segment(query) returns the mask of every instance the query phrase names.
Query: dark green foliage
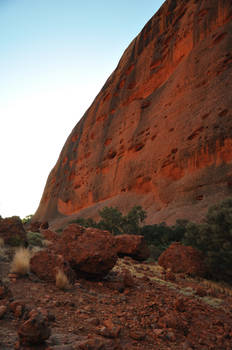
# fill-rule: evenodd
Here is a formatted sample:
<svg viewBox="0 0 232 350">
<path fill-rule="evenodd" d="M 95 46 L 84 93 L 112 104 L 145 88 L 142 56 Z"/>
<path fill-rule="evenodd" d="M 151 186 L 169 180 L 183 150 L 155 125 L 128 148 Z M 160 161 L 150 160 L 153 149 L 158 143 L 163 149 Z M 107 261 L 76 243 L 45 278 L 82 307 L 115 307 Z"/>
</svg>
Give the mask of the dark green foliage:
<svg viewBox="0 0 232 350">
<path fill-rule="evenodd" d="M 148 245 L 148 246 L 150 253 L 150 255 L 148 259 L 148 261 L 157 261 L 159 257 L 163 252 L 166 248 L 165 247 L 160 245 L 155 245 L 152 244 Z"/>
<path fill-rule="evenodd" d="M 123 217 L 123 223 L 122 228 L 124 232 L 131 234 L 140 234 L 141 232 L 141 224 L 143 223 L 147 216 L 146 212 L 143 210 L 141 206 L 134 206 L 129 212 L 126 216 Z"/>
<path fill-rule="evenodd" d="M 157 259 L 162 252 L 169 247 L 172 242 L 180 242 L 182 239 L 186 230 L 187 220 L 178 220 L 174 226 L 168 226 L 164 223 L 144 226 L 141 229 L 141 233 L 144 237 L 151 251 L 156 259 Z"/>
<path fill-rule="evenodd" d="M 98 228 L 107 230 L 111 232 L 112 234 L 116 235 L 125 233 L 130 234 L 140 234 L 141 230 L 141 223 L 145 220 L 146 216 L 146 212 L 142 208 L 141 206 L 134 206 L 127 215 L 123 216 L 121 212 L 117 208 L 111 207 L 104 207 L 103 210 L 99 211 L 99 215 L 101 216 L 101 220 L 97 224 Z"/>
<path fill-rule="evenodd" d="M 31 221 L 31 220 L 33 216 L 31 213 L 29 216 L 28 214 L 25 218 L 21 219 L 22 223 L 25 224 Z"/>
<path fill-rule="evenodd" d="M 21 235 L 16 234 L 14 235 L 13 235 L 7 239 L 7 244 L 11 246 L 20 246 L 25 244 L 24 240 L 19 236 Z"/>
<path fill-rule="evenodd" d="M 88 219 L 82 218 L 78 218 L 70 222 L 72 223 L 76 223 L 84 227 L 97 227 L 97 223 L 91 218 L 86 218 Z M 60 229 L 60 232 L 62 232 L 62 229 Z M 57 232 L 59 231 L 58 229 Z"/>
<path fill-rule="evenodd" d="M 205 254 L 211 276 L 218 279 L 222 278 L 231 279 L 232 275 L 231 267 L 232 265 L 232 199 L 227 199 L 218 205 L 210 207 L 206 216 L 205 224 L 199 224 L 189 223 L 186 227 L 186 232 L 183 241 L 183 243 L 197 248 Z"/>
<path fill-rule="evenodd" d="M 141 230 L 141 223 L 145 220 L 146 216 L 146 212 L 142 208 L 141 206 L 134 206 L 127 215 L 123 216 L 123 214 L 115 207 L 105 207 L 101 210 L 99 212 L 101 219 L 97 222 L 90 218 L 85 219 L 83 218 L 79 218 L 72 221 L 72 223 L 76 223 L 82 226 L 87 227 L 93 227 L 101 229 L 110 231 L 112 234 L 116 235 L 125 233 L 134 234 L 140 234 Z"/>
<path fill-rule="evenodd" d="M 30 246 L 37 246 L 41 247 L 43 246 L 42 239 L 43 241 L 43 236 L 39 233 L 33 232 L 27 232 L 27 241 Z"/>
<path fill-rule="evenodd" d="M 117 208 L 111 207 L 104 207 L 99 213 L 102 219 L 98 222 L 97 227 L 101 229 L 110 231 L 110 232 L 115 235 L 124 233 L 123 232 L 123 218 L 122 214 Z"/>
</svg>

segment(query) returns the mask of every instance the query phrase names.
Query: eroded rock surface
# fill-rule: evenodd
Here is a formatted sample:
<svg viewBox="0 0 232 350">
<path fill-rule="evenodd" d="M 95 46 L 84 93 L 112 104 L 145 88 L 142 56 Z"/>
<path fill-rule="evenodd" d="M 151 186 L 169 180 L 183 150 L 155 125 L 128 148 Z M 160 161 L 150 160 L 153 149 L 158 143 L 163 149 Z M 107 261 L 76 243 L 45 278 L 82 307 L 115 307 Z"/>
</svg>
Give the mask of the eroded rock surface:
<svg viewBox="0 0 232 350">
<path fill-rule="evenodd" d="M 232 0 L 167 0 L 160 9 L 150 20 L 125 51 L 116 69 L 109 78 L 89 109 L 74 128 L 67 140 L 56 164 L 49 176 L 40 205 L 33 220 L 50 221 L 68 215 L 97 218 L 98 210 L 105 206 L 117 206 L 125 212 L 134 205 L 142 205 L 148 214 L 147 222 L 161 222 L 174 223 L 177 217 L 193 220 L 200 219 L 207 207 L 232 194 L 232 140 L 231 136 L 232 124 L 232 101 L 231 97 L 232 85 Z"/>
</svg>

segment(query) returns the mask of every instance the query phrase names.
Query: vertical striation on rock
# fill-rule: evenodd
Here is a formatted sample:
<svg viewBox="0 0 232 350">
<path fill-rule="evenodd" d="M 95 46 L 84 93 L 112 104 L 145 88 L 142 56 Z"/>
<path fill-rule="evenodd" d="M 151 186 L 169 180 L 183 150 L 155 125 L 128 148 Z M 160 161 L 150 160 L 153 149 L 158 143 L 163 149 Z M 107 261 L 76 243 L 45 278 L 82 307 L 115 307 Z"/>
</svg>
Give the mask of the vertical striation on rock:
<svg viewBox="0 0 232 350">
<path fill-rule="evenodd" d="M 148 222 L 174 222 L 176 218 L 196 219 L 209 205 L 232 194 L 232 49 L 232 0 L 167 0 L 160 9 L 150 20 L 125 51 L 116 69 L 108 79 L 90 107 L 68 137 L 57 162 L 50 174 L 38 209 L 33 219 L 40 221 L 52 221 L 60 217 L 70 216 L 97 217 L 98 210 L 105 206 L 117 206 L 125 212 L 133 205 L 142 205 L 148 214 Z"/>
</svg>

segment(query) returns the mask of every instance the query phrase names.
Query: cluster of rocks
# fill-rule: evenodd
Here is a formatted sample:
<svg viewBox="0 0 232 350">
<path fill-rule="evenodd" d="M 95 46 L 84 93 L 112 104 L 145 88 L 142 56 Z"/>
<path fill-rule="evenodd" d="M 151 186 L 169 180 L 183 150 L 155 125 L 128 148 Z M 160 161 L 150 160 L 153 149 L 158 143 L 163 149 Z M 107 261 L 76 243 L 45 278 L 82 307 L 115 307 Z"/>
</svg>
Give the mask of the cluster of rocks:
<svg viewBox="0 0 232 350">
<path fill-rule="evenodd" d="M 77 224 L 69 224 L 63 231 L 62 235 L 60 236 L 50 230 L 42 231 L 46 237 L 51 237 L 53 244 L 47 250 L 38 252 L 31 258 L 31 271 L 35 273 L 39 278 L 49 281 L 54 281 L 58 269 L 63 270 L 68 277 L 70 282 L 73 283 L 76 277 L 81 276 L 88 278 L 102 278 L 110 272 L 114 266 L 119 256 L 129 256 L 139 260 L 145 260 L 149 255 L 149 251 L 144 241 L 143 236 L 129 235 L 123 235 L 115 237 L 111 235 L 108 231 L 104 231 L 94 228 L 85 228 Z"/>
<path fill-rule="evenodd" d="M 231 349 L 232 339 L 232 317 L 230 303 L 226 313 L 224 307 L 216 308 L 204 303 L 194 290 L 197 286 L 192 285 L 192 295 L 187 296 L 180 293 L 174 288 L 170 289 L 166 286 L 153 281 L 150 266 L 146 264 L 135 264 L 131 258 L 121 259 L 119 265 L 128 274 L 129 268 L 133 267 L 142 277 L 134 277 L 133 283 L 126 287 L 123 293 L 111 288 L 118 276 L 111 273 L 111 281 L 96 282 L 91 280 L 80 279 L 69 292 L 55 293 L 55 286 L 41 283 L 32 283 L 26 278 L 26 284 L 14 283 L 13 288 L 14 294 L 19 294 L 20 288 L 32 286 L 31 291 L 19 299 L 12 300 L 12 296 L 8 289 L 2 284 L 5 312 L 0 317 L 2 322 L 16 320 L 18 341 L 15 349 L 26 350 L 90 350 L 149 350 L 154 348 L 167 350 L 174 349 L 209 349 L 216 350 Z M 27 306 L 33 302 L 38 304 L 36 308 Z M 175 273 L 177 281 L 180 277 Z M 172 286 L 178 288 L 178 284 Z"/>
<path fill-rule="evenodd" d="M 77 224 L 69 224 L 60 235 L 46 228 L 38 228 L 45 238 L 52 242 L 46 249 L 38 251 L 31 259 L 31 271 L 41 280 L 55 283 L 57 271 L 62 270 L 67 276 L 69 281 L 74 287 L 79 285 L 77 280 L 95 281 L 105 286 L 114 293 L 121 293 L 125 295 L 138 288 L 138 281 L 127 268 L 122 268 L 119 274 L 113 270 L 119 257 L 124 257 L 125 264 L 130 264 L 130 260 L 138 263 L 148 258 L 149 252 L 142 235 L 125 235 L 113 236 L 108 231 L 104 231 L 94 228 L 85 228 Z M 0 298 L 4 302 L 0 302 L 0 319 L 12 314 L 16 319 L 21 321 L 18 327 L 18 342 L 16 348 L 21 349 L 33 348 L 44 349 L 71 350 L 80 349 L 113 349 L 118 350 L 122 349 L 119 341 L 123 328 L 117 323 L 113 322 L 111 317 L 97 322 L 95 317 L 91 322 L 96 323 L 95 337 L 84 336 L 74 340 L 71 345 L 49 345 L 51 330 L 51 322 L 55 318 L 45 309 L 28 307 L 20 301 L 13 299 L 10 289 L 1 282 L 0 287 Z M 194 276 L 202 276 L 205 272 L 204 260 L 202 255 L 191 247 L 185 247 L 178 243 L 174 243 L 159 257 L 159 263 L 164 269 L 164 279 L 171 281 L 176 281 L 176 273 Z M 185 326 L 185 321 L 180 317 L 177 321 L 176 314 L 164 315 L 158 317 L 156 333 L 156 339 L 167 337 L 175 341 L 176 337 L 173 330 Z M 130 339 L 138 342 L 143 341 L 150 333 L 136 323 L 136 325 L 131 326 L 129 332 Z M 24 238 L 26 233 L 16 217 L 12 219 L 2 219 L 6 232 L 12 232 L 10 227 L 19 227 Z M 178 298 L 173 311 L 182 313 L 187 310 L 186 302 Z M 144 276 L 141 283 L 149 283 L 150 279 Z M 196 295 L 203 296 L 205 292 L 200 290 Z M 126 316 L 121 310 L 118 315 Z M 147 305 L 140 315 L 146 311 Z M 10 281 L 16 283 L 16 278 Z M 87 311 L 88 305 L 84 307 Z M 6 223 L 10 223 L 9 228 Z"/>
<path fill-rule="evenodd" d="M 44 230 L 48 229 L 49 225 L 47 221 L 46 222 L 32 221 L 34 222 L 30 222 L 25 225 L 26 230 L 32 232 L 41 232 L 39 231 Z"/>
</svg>

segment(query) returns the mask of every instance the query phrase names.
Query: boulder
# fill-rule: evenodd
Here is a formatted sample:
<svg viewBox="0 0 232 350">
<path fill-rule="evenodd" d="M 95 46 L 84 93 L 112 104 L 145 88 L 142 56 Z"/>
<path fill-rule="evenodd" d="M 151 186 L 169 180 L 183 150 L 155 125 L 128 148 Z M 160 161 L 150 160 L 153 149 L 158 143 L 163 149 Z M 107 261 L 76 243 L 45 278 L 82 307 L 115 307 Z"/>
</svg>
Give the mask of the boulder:
<svg viewBox="0 0 232 350">
<path fill-rule="evenodd" d="M 55 232 L 49 229 L 43 229 L 45 230 L 41 230 L 41 232 L 43 236 L 46 240 L 48 240 L 52 242 L 56 242 L 59 238 L 59 235 Z"/>
<path fill-rule="evenodd" d="M 150 253 L 143 236 L 139 235 L 135 235 L 123 234 L 124 235 L 119 235 L 115 237 L 117 250 L 117 253 L 119 257 L 129 256 L 136 260 L 143 261 L 141 260 L 146 260 L 149 256 Z"/>
<path fill-rule="evenodd" d="M 5 244 L 8 244 L 13 246 L 24 245 L 26 244 L 26 232 L 24 229 L 21 219 L 17 216 L 12 216 L 14 217 L 4 218 L 0 218 L 0 238 L 3 238 Z"/>
<path fill-rule="evenodd" d="M 8 298 L 8 299 L 12 297 L 12 293 L 10 289 L 9 288 L 6 283 L 4 283 L 0 278 L 0 299 L 3 299 Z"/>
<path fill-rule="evenodd" d="M 32 232 L 40 232 L 41 222 L 37 221 L 33 222 L 29 222 L 29 223 L 24 226 L 26 226 L 26 230 Z"/>
<path fill-rule="evenodd" d="M 117 253 L 115 239 L 108 231 L 103 231 L 99 229 L 82 227 L 77 224 L 69 224 L 64 230 L 62 235 L 57 244 L 57 249 L 59 253 L 63 255 L 65 259 L 69 262 L 71 266 L 77 273 L 82 274 L 87 277 L 102 277 L 108 273 L 114 266 L 117 260 Z"/>
<path fill-rule="evenodd" d="M 170 269 L 171 272 L 176 273 L 185 273 L 192 276 L 203 276 L 206 272 L 206 266 L 204 262 L 204 258 L 201 252 L 190 246 L 185 246 L 178 242 L 170 244 L 169 248 L 164 251 L 161 255 L 158 260 L 159 265 L 166 269 Z"/>
<path fill-rule="evenodd" d="M 34 345 L 38 345 L 43 343 L 50 337 L 51 331 L 49 327 L 47 318 L 39 311 L 37 310 L 33 310 L 29 313 L 29 317 L 26 321 L 21 324 L 18 330 L 19 341 L 20 345 L 30 345 L 28 346 Z"/>
<path fill-rule="evenodd" d="M 46 281 L 50 281 L 54 282 L 56 279 L 56 274 L 60 268 L 66 275 L 70 283 L 72 283 L 75 281 L 76 275 L 75 273 L 70 266 L 70 264 L 66 261 L 65 260 L 63 256 L 54 252 L 50 250 L 43 250 L 45 251 L 40 251 L 35 254 L 31 259 L 30 261 L 31 271 L 35 274 L 41 279 Z"/>
</svg>

